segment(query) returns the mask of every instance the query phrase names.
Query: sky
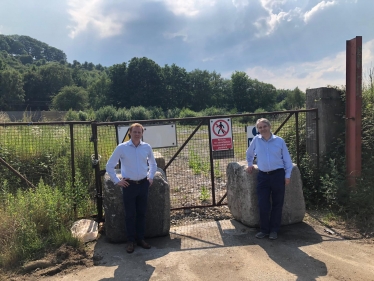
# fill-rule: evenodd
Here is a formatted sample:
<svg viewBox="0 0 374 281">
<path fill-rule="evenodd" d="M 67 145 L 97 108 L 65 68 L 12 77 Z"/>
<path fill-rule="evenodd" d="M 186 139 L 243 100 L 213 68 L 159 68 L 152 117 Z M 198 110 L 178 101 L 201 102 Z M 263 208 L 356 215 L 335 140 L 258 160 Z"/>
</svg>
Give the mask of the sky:
<svg viewBox="0 0 374 281">
<path fill-rule="evenodd" d="M 297 87 L 304 91 L 309 88 L 345 85 L 346 69 L 346 41 L 362 35 L 363 82 L 368 81 L 369 73 L 374 67 L 374 0 L 192 0 L 0 0 L 0 34 L 9 35 L 17 34 L 29 36 L 61 50 L 67 55 L 68 62 L 78 61 L 82 63 L 86 61 L 107 66 L 127 62 L 135 57 L 147 57 L 161 66 L 175 64 L 189 71 L 197 69 L 217 72 L 227 79 L 236 71 L 246 72 L 250 78 L 274 85 L 278 89 L 293 89 Z"/>
</svg>

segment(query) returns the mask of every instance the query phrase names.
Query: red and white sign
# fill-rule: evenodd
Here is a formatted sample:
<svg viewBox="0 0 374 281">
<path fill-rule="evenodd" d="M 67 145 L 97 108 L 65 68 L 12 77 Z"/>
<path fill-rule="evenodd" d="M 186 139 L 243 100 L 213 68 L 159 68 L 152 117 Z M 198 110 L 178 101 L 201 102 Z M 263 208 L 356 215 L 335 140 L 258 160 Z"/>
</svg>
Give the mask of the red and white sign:
<svg viewBox="0 0 374 281">
<path fill-rule="evenodd" d="M 232 134 L 231 125 L 231 119 L 229 118 L 224 118 L 220 119 L 210 119 L 211 140 L 212 146 L 212 151 L 228 150 L 233 148 Z"/>
</svg>

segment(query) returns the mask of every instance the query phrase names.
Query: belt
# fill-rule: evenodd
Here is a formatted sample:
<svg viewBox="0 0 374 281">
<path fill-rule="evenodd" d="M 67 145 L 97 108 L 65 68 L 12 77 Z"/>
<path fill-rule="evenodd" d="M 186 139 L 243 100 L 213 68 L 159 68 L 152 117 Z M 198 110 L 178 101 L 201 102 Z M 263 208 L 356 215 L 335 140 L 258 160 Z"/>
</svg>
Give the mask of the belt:
<svg viewBox="0 0 374 281">
<path fill-rule="evenodd" d="M 139 180 L 128 180 L 130 179 L 126 180 L 126 181 L 131 184 L 141 184 L 145 182 L 146 180 L 147 182 L 147 177 L 144 178 Z"/>
<path fill-rule="evenodd" d="M 270 175 L 271 174 L 273 174 L 281 170 L 284 170 L 284 168 L 280 168 L 275 170 L 264 172 L 266 171 L 261 171 L 260 169 L 260 172 Z"/>
</svg>

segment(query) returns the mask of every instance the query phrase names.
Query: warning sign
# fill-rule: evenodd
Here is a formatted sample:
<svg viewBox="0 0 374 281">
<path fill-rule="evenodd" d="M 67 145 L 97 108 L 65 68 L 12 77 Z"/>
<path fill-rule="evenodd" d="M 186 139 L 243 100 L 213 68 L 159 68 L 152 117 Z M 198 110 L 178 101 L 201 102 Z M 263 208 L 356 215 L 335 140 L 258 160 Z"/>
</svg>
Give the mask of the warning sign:
<svg viewBox="0 0 374 281">
<path fill-rule="evenodd" d="M 211 138 L 212 150 L 215 151 L 228 150 L 233 148 L 232 134 L 231 125 L 231 119 L 229 118 L 226 118 L 222 119 L 211 119 L 210 122 Z"/>
</svg>

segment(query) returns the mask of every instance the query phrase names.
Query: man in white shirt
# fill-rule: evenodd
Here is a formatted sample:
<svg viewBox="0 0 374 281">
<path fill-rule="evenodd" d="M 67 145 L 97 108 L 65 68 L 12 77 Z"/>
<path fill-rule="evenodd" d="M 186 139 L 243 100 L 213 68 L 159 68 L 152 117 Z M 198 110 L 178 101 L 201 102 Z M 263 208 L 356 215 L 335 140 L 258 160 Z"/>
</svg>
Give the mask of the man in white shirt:
<svg viewBox="0 0 374 281">
<path fill-rule="evenodd" d="M 145 217 L 147 208 L 148 192 L 148 188 L 152 185 L 157 166 L 151 146 L 149 144 L 142 141 L 144 129 L 142 125 L 138 123 L 134 123 L 129 127 L 130 140 L 118 145 L 109 159 L 106 165 L 106 170 L 114 184 L 122 188 L 125 213 L 125 220 L 127 235 L 127 242 L 126 251 L 131 254 L 134 250 L 135 242 L 140 246 L 146 249 L 152 248 L 149 244 L 145 242 L 144 238 L 145 228 Z M 116 177 L 115 169 L 119 160 L 121 163 L 121 170 L 122 180 Z"/>
</svg>

